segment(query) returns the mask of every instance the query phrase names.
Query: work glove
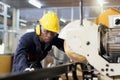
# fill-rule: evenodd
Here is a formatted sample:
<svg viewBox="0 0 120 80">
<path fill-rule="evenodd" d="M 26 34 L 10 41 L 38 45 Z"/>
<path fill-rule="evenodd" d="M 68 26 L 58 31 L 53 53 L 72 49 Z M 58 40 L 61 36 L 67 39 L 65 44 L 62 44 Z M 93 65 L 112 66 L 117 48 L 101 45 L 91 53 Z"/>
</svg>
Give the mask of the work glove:
<svg viewBox="0 0 120 80">
<path fill-rule="evenodd" d="M 35 69 L 33 68 L 25 68 L 24 72 L 25 71 L 26 72 L 35 71 Z"/>
</svg>

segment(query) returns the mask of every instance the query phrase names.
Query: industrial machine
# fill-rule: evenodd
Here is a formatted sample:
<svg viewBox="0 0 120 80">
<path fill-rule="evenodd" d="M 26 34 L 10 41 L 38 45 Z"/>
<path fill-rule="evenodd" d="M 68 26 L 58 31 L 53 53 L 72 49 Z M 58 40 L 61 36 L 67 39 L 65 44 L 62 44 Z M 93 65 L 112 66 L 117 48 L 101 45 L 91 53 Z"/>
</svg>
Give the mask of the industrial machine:
<svg viewBox="0 0 120 80">
<path fill-rule="evenodd" d="M 65 40 L 64 48 L 66 53 L 72 60 L 87 64 L 89 64 L 94 68 L 94 72 L 98 71 L 97 72 L 96 74 L 100 80 L 120 80 L 120 44 L 120 14 L 119 16 L 120 12 L 113 11 L 111 12 L 106 12 L 109 14 L 104 13 L 104 16 L 102 16 L 102 19 L 105 19 L 106 15 L 107 16 L 107 25 L 103 22 L 106 21 L 106 20 L 100 21 L 101 22 L 100 23 L 96 25 L 96 24 L 90 21 L 84 19 L 82 25 L 80 25 L 80 21 L 78 20 L 72 22 L 65 26 L 61 31 L 59 37 Z M 100 18 L 98 19 L 100 20 Z"/>
</svg>

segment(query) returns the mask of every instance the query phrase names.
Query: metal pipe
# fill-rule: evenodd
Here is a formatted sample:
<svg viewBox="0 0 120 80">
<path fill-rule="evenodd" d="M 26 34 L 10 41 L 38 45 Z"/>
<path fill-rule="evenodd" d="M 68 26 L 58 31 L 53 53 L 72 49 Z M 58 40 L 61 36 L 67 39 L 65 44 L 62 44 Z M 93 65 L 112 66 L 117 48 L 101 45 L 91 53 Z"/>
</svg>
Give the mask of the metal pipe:
<svg viewBox="0 0 120 80">
<path fill-rule="evenodd" d="M 80 0 L 79 6 L 80 8 L 80 25 L 83 25 L 83 0 Z"/>
</svg>

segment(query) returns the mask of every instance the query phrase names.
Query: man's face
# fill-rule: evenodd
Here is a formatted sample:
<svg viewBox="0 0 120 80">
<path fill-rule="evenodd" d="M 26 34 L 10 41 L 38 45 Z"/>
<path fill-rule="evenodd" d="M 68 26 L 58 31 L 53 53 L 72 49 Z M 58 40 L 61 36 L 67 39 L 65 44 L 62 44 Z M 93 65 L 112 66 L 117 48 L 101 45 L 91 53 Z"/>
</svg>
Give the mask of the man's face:
<svg viewBox="0 0 120 80">
<path fill-rule="evenodd" d="M 41 41 L 46 43 L 50 42 L 53 38 L 54 37 L 55 37 L 57 33 L 52 32 L 47 30 L 42 27 L 41 28 L 41 32 L 40 39 Z"/>
</svg>

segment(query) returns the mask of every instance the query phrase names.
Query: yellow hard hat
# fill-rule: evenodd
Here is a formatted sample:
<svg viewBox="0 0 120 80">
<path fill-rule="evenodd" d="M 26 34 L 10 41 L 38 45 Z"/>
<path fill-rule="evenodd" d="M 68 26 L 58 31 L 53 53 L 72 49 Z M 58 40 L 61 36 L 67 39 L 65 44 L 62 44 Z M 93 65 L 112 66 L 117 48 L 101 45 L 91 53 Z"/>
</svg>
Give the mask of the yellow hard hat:
<svg viewBox="0 0 120 80">
<path fill-rule="evenodd" d="M 51 12 L 49 12 L 45 14 L 40 20 L 41 21 L 39 21 L 43 28 L 45 28 L 47 30 L 58 33 L 60 29 L 59 21 L 58 17 L 55 13 Z"/>
</svg>

